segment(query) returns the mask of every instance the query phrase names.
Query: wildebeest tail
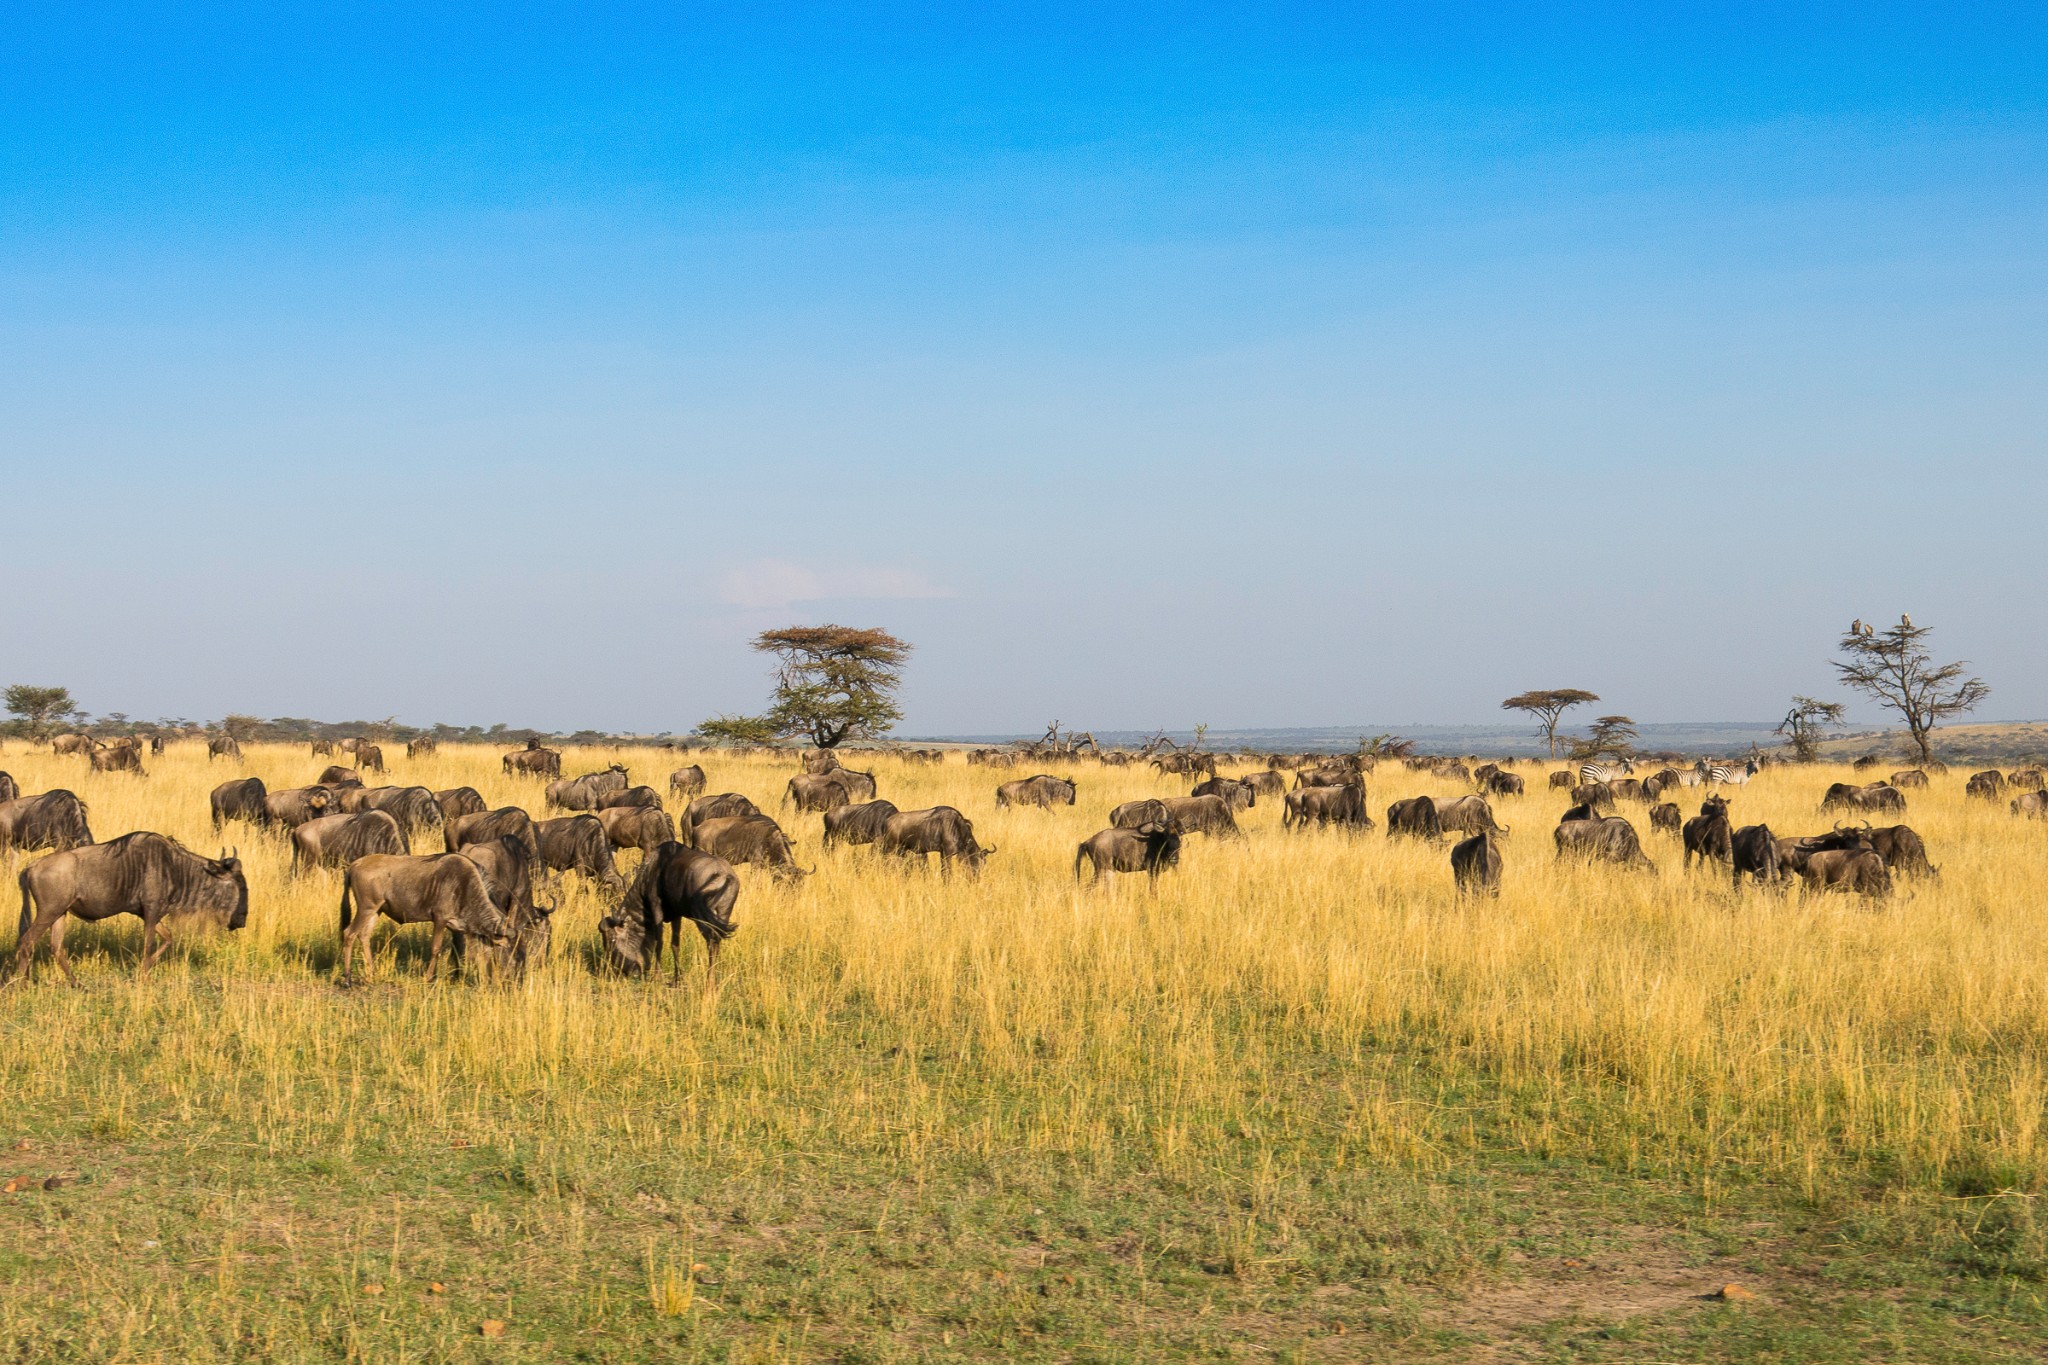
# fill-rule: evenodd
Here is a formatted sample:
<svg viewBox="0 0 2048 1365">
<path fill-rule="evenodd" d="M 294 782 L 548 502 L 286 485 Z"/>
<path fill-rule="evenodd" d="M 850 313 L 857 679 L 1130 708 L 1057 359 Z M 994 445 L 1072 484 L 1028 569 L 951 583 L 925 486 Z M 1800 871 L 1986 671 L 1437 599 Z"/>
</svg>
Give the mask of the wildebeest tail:
<svg viewBox="0 0 2048 1365">
<path fill-rule="evenodd" d="M 1073 867 L 1073 878 L 1078 883 L 1080 876 L 1082 864 L 1087 854 L 1087 844 L 1078 845 Z"/>
<path fill-rule="evenodd" d="M 23 869 L 17 878 L 22 900 L 18 924 L 17 946 L 25 940 L 32 922 L 34 902 L 27 869 Z"/>
<path fill-rule="evenodd" d="M 349 876 L 344 870 L 339 906 L 339 929 L 345 933 L 349 927 L 351 920 L 351 889 Z"/>
</svg>

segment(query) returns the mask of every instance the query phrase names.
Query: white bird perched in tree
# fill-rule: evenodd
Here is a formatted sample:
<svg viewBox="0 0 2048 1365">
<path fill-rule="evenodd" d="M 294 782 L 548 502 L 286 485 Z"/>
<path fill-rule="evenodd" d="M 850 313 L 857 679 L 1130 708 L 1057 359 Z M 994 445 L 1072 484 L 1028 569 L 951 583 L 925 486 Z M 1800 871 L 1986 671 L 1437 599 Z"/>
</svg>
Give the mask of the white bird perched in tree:
<svg viewBox="0 0 2048 1365">
<path fill-rule="evenodd" d="M 1902 613 L 1901 621 L 1903 626 L 1908 629 L 1912 629 L 1912 623 L 1909 614 Z"/>
<path fill-rule="evenodd" d="M 1863 624 L 1858 617 L 1852 624 L 1850 633 L 1854 636 L 1860 636 L 1863 632 Z"/>
</svg>

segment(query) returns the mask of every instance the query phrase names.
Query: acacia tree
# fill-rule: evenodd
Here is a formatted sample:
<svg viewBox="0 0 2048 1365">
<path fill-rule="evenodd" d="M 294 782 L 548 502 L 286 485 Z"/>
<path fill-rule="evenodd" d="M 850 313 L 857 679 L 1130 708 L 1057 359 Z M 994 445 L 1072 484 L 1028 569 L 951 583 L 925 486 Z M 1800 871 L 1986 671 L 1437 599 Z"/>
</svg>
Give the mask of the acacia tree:
<svg viewBox="0 0 2048 1365">
<path fill-rule="evenodd" d="M 1802 695 L 1794 695 L 1790 709 L 1774 732 L 1785 736 L 1793 749 L 1796 760 L 1804 764 L 1818 761 L 1818 744 L 1826 731 L 1840 725 L 1846 708 L 1843 703 L 1822 701 Z"/>
<path fill-rule="evenodd" d="M 38 740 L 47 739 L 52 729 L 59 723 L 82 715 L 67 688 L 19 684 L 6 687 L 4 694 L 5 709 L 17 718 L 30 737 Z"/>
<path fill-rule="evenodd" d="M 1548 743 L 1550 757 L 1554 759 L 1557 753 L 1556 732 L 1562 716 L 1570 708 L 1600 700 L 1596 694 L 1580 689 L 1544 689 L 1530 691 L 1508 698 L 1501 703 L 1502 708 L 1528 713 L 1537 719 L 1539 733 Z"/>
<path fill-rule="evenodd" d="M 1905 722 L 1921 764 L 1932 763 L 1931 732 L 1939 721 L 1975 709 L 1991 691 L 1980 678 L 1965 675 L 1969 666 L 1965 660 L 1936 665 L 1925 643 L 1933 628 L 1915 626 L 1904 613 L 1897 624 L 1880 631 L 1858 620 L 1852 624 L 1837 646 L 1845 658 L 1832 664 L 1844 684 L 1899 714 Z"/>
<path fill-rule="evenodd" d="M 1573 743 L 1571 753 L 1572 758 L 1592 760 L 1606 753 L 1624 759 L 1633 754 L 1638 732 L 1632 719 L 1624 715 L 1612 715 L 1597 718 L 1586 738 Z"/>
<path fill-rule="evenodd" d="M 895 697 L 913 646 L 880 629 L 827 625 L 767 630 L 753 640 L 753 649 L 776 657 L 776 688 L 768 711 L 760 717 L 721 716 L 700 724 L 696 732 L 707 737 L 757 742 L 776 737 L 801 737 L 826 750 L 856 738 L 876 738 L 888 732 L 903 715 Z"/>
</svg>

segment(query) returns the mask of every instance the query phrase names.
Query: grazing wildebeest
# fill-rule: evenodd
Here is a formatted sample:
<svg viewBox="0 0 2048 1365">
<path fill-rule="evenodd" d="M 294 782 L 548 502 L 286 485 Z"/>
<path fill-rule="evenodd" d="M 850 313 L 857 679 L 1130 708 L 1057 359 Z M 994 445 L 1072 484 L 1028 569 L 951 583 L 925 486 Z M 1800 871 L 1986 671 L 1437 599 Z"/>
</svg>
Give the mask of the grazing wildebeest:
<svg viewBox="0 0 2048 1365">
<path fill-rule="evenodd" d="M 381 773 L 386 770 L 380 745 L 366 741 L 359 741 L 354 754 L 358 771 L 368 771 Z"/>
<path fill-rule="evenodd" d="M 221 734 L 208 737 L 208 752 L 209 762 L 218 757 L 228 756 L 240 761 L 243 757 L 240 743 L 232 736 Z"/>
<path fill-rule="evenodd" d="M 483 874 L 486 888 L 499 915 L 507 943 L 486 953 L 484 963 L 493 974 L 520 978 L 531 965 L 545 961 L 551 944 L 553 905 L 538 904 L 531 893 L 536 865 L 525 845 L 515 838 L 503 837 L 494 841 L 468 845 L 458 854 L 475 864 Z"/>
<path fill-rule="evenodd" d="M 1589 783 L 1572 788 L 1568 795 L 1575 804 L 1585 804 L 1597 809 L 1612 809 L 1614 804 L 1614 795 L 1611 785 L 1606 783 Z"/>
<path fill-rule="evenodd" d="M 1859 787 L 1849 783 L 1834 783 L 1828 789 L 1819 808 L 1824 812 L 1835 809 L 1901 811 L 1907 807 L 1904 796 L 1886 783 L 1878 782 Z"/>
<path fill-rule="evenodd" d="M 91 750 L 89 754 L 91 769 L 96 772 L 130 772 L 143 776 L 140 749 L 126 744 Z"/>
<path fill-rule="evenodd" d="M 216 787 L 209 796 L 213 827 L 219 833 L 227 820 L 239 820 L 266 827 L 270 822 L 265 803 L 268 794 L 260 778 L 251 777 L 226 782 Z"/>
<path fill-rule="evenodd" d="M 857 802 L 875 799 L 879 793 L 873 773 L 842 767 L 831 775 L 843 785 L 850 801 Z"/>
<path fill-rule="evenodd" d="M 1450 860 L 1457 889 L 1464 893 L 1484 892 L 1498 896 L 1503 860 L 1490 832 L 1481 832 L 1457 844 L 1451 852 Z"/>
<path fill-rule="evenodd" d="M 1175 828 L 1182 834 L 1202 833 L 1217 837 L 1243 838 L 1228 804 L 1218 795 L 1197 796 L 1163 798 L 1161 802 Z"/>
<path fill-rule="evenodd" d="M 354 796 L 354 804 L 344 800 L 344 809 L 383 811 L 391 815 L 410 831 L 426 831 L 440 828 L 444 822 L 443 811 L 434 793 L 423 787 L 385 786 L 348 794 Z"/>
<path fill-rule="evenodd" d="M 619 807 L 600 810 L 595 813 L 614 849 L 635 848 L 644 851 L 676 838 L 675 824 L 667 812 L 656 808 L 636 807 Z"/>
<path fill-rule="evenodd" d="M 1341 786 L 1362 781 L 1359 769 L 1347 764 L 1324 764 L 1309 768 L 1296 769 L 1295 789 L 1325 786 Z"/>
<path fill-rule="evenodd" d="M 326 787 L 318 785 L 304 788 L 286 789 L 268 793 L 263 800 L 265 818 L 262 823 L 267 827 L 281 826 L 288 831 L 311 820 L 323 817 L 338 810 L 335 793 Z"/>
<path fill-rule="evenodd" d="M 1577 784 L 1576 775 L 1567 770 L 1550 773 L 1548 780 L 1548 786 L 1552 789 L 1573 789 Z"/>
<path fill-rule="evenodd" d="M 785 790 L 784 805 L 793 803 L 799 813 L 820 812 L 851 803 L 852 798 L 839 770 L 823 774 L 799 773 L 790 779 Z"/>
<path fill-rule="evenodd" d="M 411 759 L 433 754 L 438 751 L 438 741 L 431 736 L 421 736 L 408 742 L 406 746 L 407 757 Z"/>
<path fill-rule="evenodd" d="M 2048 818 L 2048 792 L 2030 791 L 2021 794 L 2010 802 L 2010 809 L 2013 816 L 2033 819 Z"/>
<path fill-rule="evenodd" d="M 1731 837 L 1731 863 L 1733 878 L 1737 886 L 1746 875 L 1760 883 L 1770 884 L 1778 881 L 1781 873 L 1777 840 L 1768 826 L 1759 824 L 1736 829 Z"/>
<path fill-rule="evenodd" d="M 739 928 L 731 916 L 741 888 L 733 867 L 714 855 L 674 842 L 649 850 L 620 906 L 601 922 L 600 928 L 610 961 L 620 971 L 635 975 L 645 973 L 661 957 L 663 924 L 672 926 L 673 981 L 680 978 L 682 924 L 686 921 L 698 928 L 707 948 L 707 980 L 713 974 L 720 945 Z"/>
<path fill-rule="evenodd" d="M 1643 781 L 1632 778 L 1618 778 L 1607 785 L 1616 800 L 1625 799 L 1639 801 L 1646 801 L 1650 799 L 1646 793 Z"/>
<path fill-rule="evenodd" d="M 74 794 L 62 788 L 0 803 L 0 852 L 21 852 L 44 849 L 61 852 L 93 844 L 94 840 L 87 823 L 87 806 Z"/>
<path fill-rule="evenodd" d="M 150 735 L 149 742 L 149 750 L 153 756 L 160 756 L 165 752 L 167 745 L 166 738 L 162 734 L 158 733 Z"/>
<path fill-rule="evenodd" d="M 1072 779 L 1040 774 L 1030 778 L 1010 781 L 999 785 L 996 791 L 996 804 L 999 809 L 1014 805 L 1028 805 L 1048 810 L 1056 804 L 1075 805 L 1077 788 Z"/>
<path fill-rule="evenodd" d="M 1151 884 L 1155 885 L 1160 872 L 1178 864 L 1182 837 L 1171 825 L 1152 821 L 1133 828 L 1114 827 L 1099 832 L 1078 844 L 1074 865 L 1074 878 L 1078 882 L 1084 860 L 1092 867 L 1091 885 L 1099 884 L 1104 872 L 1146 873 Z"/>
<path fill-rule="evenodd" d="M 888 818 L 898 813 L 898 807 L 885 799 L 853 805 L 844 805 L 825 812 L 823 816 L 823 845 L 829 848 L 837 841 L 852 845 L 869 845 L 878 841 Z"/>
<path fill-rule="evenodd" d="M 50 741 L 53 754 L 78 754 L 91 752 L 93 742 L 87 735 L 68 733 L 55 736 Z"/>
<path fill-rule="evenodd" d="M 530 742 L 526 749 L 503 755 L 502 768 L 506 775 L 520 774 L 541 777 L 559 778 L 561 771 L 561 756 L 559 752 L 539 746 L 536 742 Z"/>
<path fill-rule="evenodd" d="M 444 846 L 449 853 L 457 852 L 468 843 L 484 842 L 508 835 L 519 839 L 528 845 L 537 860 L 539 855 L 538 843 L 533 820 L 527 812 L 517 807 L 504 807 L 462 816 L 444 825 Z"/>
<path fill-rule="evenodd" d="M 1339 787 L 1311 787 L 1288 792 L 1283 799 L 1283 828 L 1307 828 L 1311 823 L 1318 827 L 1335 824 L 1370 830 L 1374 825 L 1367 811 L 1365 789 L 1362 784 L 1354 783 Z"/>
<path fill-rule="evenodd" d="M 463 786 L 433 793 L 434 799 L 441 811 L 444 824 L 461 816 L 481 812 L 488 808 L 484 798 L 473 787 Z"/>
<path fill-rule="evenodd" d="M 1861 771 L 1880 766 L 1884 760 L 1882 756 L 1874 754 L 1866 754 L 1855 759 L 1852 764 L 1853 769 Z"/>
<path fill-rule="evenodd" d="M 542 866 L 555 871 L 575 871 L 597 880 L 613 890 L 623 889 L 626 880 L 617 872 L 611 843 L 599 818 L 586 812 L 568 816 L 536 822 L 534 826 Z"/>
<path fill-rule="evenodd" d="M 1218 776 L 1211 776 L 1192 787 L 1191 796 L 1215 796 L 1223 799 L 1234 812 L 1256 806 L 1257 793 L 1250 785 L 1233 778 Z"/>
<path fill-rule="evenodd" d="M 143 949 L 137 975 L 145 974 L 171 947 L 165 917 L 210 911 L 231 931 L 247 923 L 248 893 L 241 865 L 234 853 L 225 850 L 219 859 L 206 859 L 161 834 L 141 830 L 102 844 L 67 849 L 29 866 L 19 875 L 22 903 L 12 974 L 27 972 L 39 939 L 48 936 L 54 959 L 72 985 L 77 982 L 63 947 L 63 924 L 68 915 L 93 923 L 120 914 L 136 914 L 143 920 Z"/>
<path fill-rule="evenodd" d="M 1891 878 L 1883 858 L 1867 847 L 1816 851 L 1807 858 L 1800 872 L 1804 886 L 1808 891 L 1853 893 L 1874 897 L 1888 897 L 1892 891 Z"/>
<path fill-rule="evenodd" d="M 1888 870 L 1904 874 L 1924 874 L 1939 881 L 1939 872 L 1931 863 L 1921 836 L 1908 825 L 1872 828 L 1867 823 L 1863 828 L 1863 834 L 1873 850 L 1882 858 Z"/>
<path fill-rule="evenodd" d="M 1430 798 L 1436 808 L 1438 826 L 1441 831 L 1467 834 L 1486 833 L 1503 836 L 1510 832 L 1496 823 L 1488 803 L 1479 795 L 1451 798 Z"/>
<path fill-rule="evenodd" d="M 1986 770 L 1972 775 L 1967 781 L 1965 791 L 1966 797 L 1985 799 L 1995 799 L 2002 794 L 2006 784 L 2003 774 L 1997 770 Z"/>
<path fill-rule="evenodd" d="M 298 826 L 291 833 L 292 853 L 291 872 L 295 877 L 307 865 L 344 867 L 359 857 L 371 854 L 410 854 L 410 846 L 404 830 L 393 816 L 384 811 L 368 811 L 356 814 L 339 814 L 322 817 Z"/>
<path fill-rule="evenodd" d="M 1900 789 L 1929 787 L 1928 775 L 1920 768 L 1893 773 L 1889 779 L 1889 785 Z"/>
<path fill-rule="evenodd" d="M 5 772 L 0 772 L 0 802 L 11 801 L 17 799 L 20 793 L 17 783 L 11 775 Z"/>
<path fill-rule="evenodd" d="M 970 874 L 978 874 L 986 858 L 997 851 L 994 847 L 984 848 L 978 844 L 971 822 L 956 809 L 949 806 L 937 806 L 920 810 L 901 811 L 885 820 L 876 847 L 881 853 L 917 859 L 922 865 L 932 853 L 939 856 L 942 874 L 949 874 L 956 859 L 964 863 Z"/>
<path fill-rule="evenodd" d="M 2029 768 L 2015 771 L 2006 775 L 2006 787 L 2011 790 L 2042 790 L 2048 783 L 2048 777 L 2039 769 Z"/>
<path fill-rule="evenodd" d="M 1558 857 L 1575 856 L 1637 868 L 1655 875 L 1658 869 L 1642 850 L 1638 837 L 1629 821 L 1621 817 L 1596 815 L 1592 819 L 1565 820 L 1553 831 Z"/>
<path fill-rule="evenodd" d="M 309 741 L 311 757 L 327 756 L 332 757 L 335 752 L 335 745 L 331 740 L 315 738 Z"/>
<path fill-rule="evenodd" d="M 359 738 L 350 737 L 339 741 L 337 747 L 342 753 L 354 754 L 362 742 Z"/>
<path fill-rule="evenodd" d="M 1699 815 L 1685 822 L 1682 831 L 1684 850 L 1682 867 L 1689 868 L 1696 857 L 1702 861 L 1733 862 L 1733 828 L 1728 816 L 1728 803 L 1724 797 L 1712 796 L 1703 801 Z"/>
<path fill-rule="evenodd" d="M 1158 823 L 1177 828 L 1173 817 L 1163 802 L 1155 798 L 1144 798 L 1119 804 L 1110 813 L 1110 821 L 1113 828 L 1136 828 L 1147 823 Z"/>
<path fill-rule="evenodd" d="M 1442 836 L 1442 826 L 1436 803 L 1429 797 L 1420 796 L 1396 801 L 1389 806 L 1386 813 L 1388 838 L 1401 836 L 1434 839 Z"/>
<path fill-rule="evenodd" d="M 1246 774 L 1238 780 L 1251 788 L 1257 795 L 1271 798 L 1284 796 L 1286 789 L 1285 779 L 1280 772 L 1270 769 Z"/>
<path fill-rule="evenodd" d="M 1526 786 L 1524 778 L 1520 775 L 1495 769 L 1479 781 L 1482 791 L 1498 796 L 1519 796 L 1525 794 Z"/>
<path fill-rule="evenodd" d="M 1660 799 L 1664 792 L 1681 785 L 1681 776 L 1674 768 L 1666 767 L 1643 780 L 1643 800 L 1654 802 Z"/>
<path fill-rule="evenodd" d="M 568 779 L 550 782 L 545 789 L 545 802 L 548 807 L 576 811 L 596 810 L 598 797 L 604 793 L 625 790 L 630 784 L 627 768 L 614 762 L 603 770 Z"/>
<path fill-rule="evenodd" d="M 1680 835 L 1683 818 L 1681 810 L 1674 802 L 1663 802 L 1653 806 L 1649 813 L 1649 825 L 1654 830 L 1661 830 L 1674 835 Z"/>
<path fill-rule="evenodd" d="M 333 788 L 363 785 L 360 775 L 355 769 L 339 765 L 331 765 L 324 769 L 316 780 L 316 784 Z"/>
<path fill-rule="evenodd" d="M 756 864 L 766 868 L 779 879 L 794 882 L 810 873 L 796 864 L 791 839 L 772 818 L 762 814 L 714 818 L 701 823 L 695 831 L 695 847 L 733 865 Z"/>
<path fill-rule="evenodd" d="M 699 797 L 690 802 L 680 820 L 683 843 L 692 842 L 687 831 L 710 819 L 761 813 L 756 805 L 742 794 L 730 792 Z"/>
<path fill-rule="evenodd" d="M 341 948 L 340 973 L 343 985 L 352 984 L 351 959 L 360 954 L 366 981 L 372 972 L 372 935 L 381 914 L 401 926 L 431 922 L 433 933 L 426 980 L 434 981 L 449 934 L 477 935 L 493 950 L 503 949 L 510 942 L 503 919 L 491 897 L 491 889 L 477 863 L 457 852 L 415 857 L 379 853 L 355 860 L 345 871 L 340 901 Z"/>
<path fill-rule="evenodd" d="M 686 797 L 693 797 L 703 792 L 707 784 L 707 777 L 702 767 L 695 764 L 675 770 L 669 777 L 669 790 L 671 794 Z"/>
<path fill-rule="evenodd" d="M 802 754 L 801 759 L 802 768 L 805 773 L 813 775 L 822 775 L 837 770 L 841 765 L 836 752 L 828 749 L 809 750 Z"/>
<path fill-rule="evenodd" d="M 631 807 L 661 809 L 665 808 L 662 797 L 651 787 L 641 785 L 603 793 L 598 796 L 596 810 Z"/>
</svg>

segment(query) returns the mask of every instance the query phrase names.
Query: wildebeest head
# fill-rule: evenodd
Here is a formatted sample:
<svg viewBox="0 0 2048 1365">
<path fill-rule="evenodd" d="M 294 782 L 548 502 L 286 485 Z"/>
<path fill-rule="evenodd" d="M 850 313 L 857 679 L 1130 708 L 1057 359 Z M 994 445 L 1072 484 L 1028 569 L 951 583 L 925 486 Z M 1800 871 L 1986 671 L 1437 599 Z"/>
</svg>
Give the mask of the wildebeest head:
<svg viewBox="0 0 2048 1365">
<path fill-rule="evenodd" d="M 248 888 L 237 850 L 224 849 L 218 859 L 201 860 L 191 895 L 197 906 L 220 914 L 228 930 L 239 930 L 246 925 L 248 910 Z"/>
<path fill-rule="evenodd" d="M 306 790 L 306 804 L 309 809 L 323 814 L 329 812 L 333 809 L 335 799 L 334 794 L 328 787 L 316 786 Z"/>
<path fill-rule="evenodd" d="M 641 975 L 648 969 L 649 933 L 644 917 L 622 906 L 600 920 L 600 932 L 611 966 L 627 975 Z"/>
<path fill-rule="evenodd" d="M 1136 828 L 1134 832 L 1145 841 L 1143 870 L 1151 874 L 1166 868 L 1177 867 L 1180 855 L 1182 836 L 1173 825 L 1157 822 L 1148 822 Z"/>
<path fill-rule="evenodd" d="M 1727 798 L 1720 795 L 1713 795 L 1703 801 L 1700 812 L 1701 816 L 1711 819 L 1716 817 L 1727 818 L 1729 806 Z"/>
</svg>

